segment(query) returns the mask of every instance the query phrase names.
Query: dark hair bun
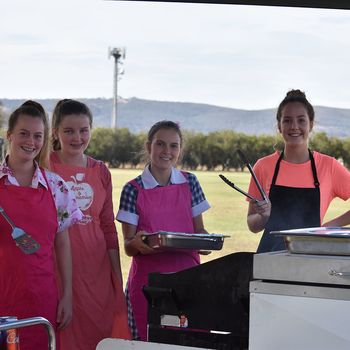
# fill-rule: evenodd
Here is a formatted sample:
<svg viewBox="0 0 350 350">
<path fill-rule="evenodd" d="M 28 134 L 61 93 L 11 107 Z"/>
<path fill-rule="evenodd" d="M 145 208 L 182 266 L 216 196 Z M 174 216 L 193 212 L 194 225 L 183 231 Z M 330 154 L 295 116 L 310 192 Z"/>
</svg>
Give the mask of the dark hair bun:
<svg viewBox="0 0 350 350">
<path fill-rule="evenodd" d="M 306 99 L 306 94 L 302 91 L 298 89 L 292 90 L 288 91 L 286 95 L 286 98 L 299 98 Z"/>
<path fill-rule="evenodd" d="M 280 122 L 282 117 L 282 111 L 285 106 L 289 103 L 296 102 L 300 103 L 304 105 L 307 111 L 310 122 L 314 121 L 315 114 L 313 106 L 310 103 L 307 99 L 306 96 L 305 92 L 302 91 L 298 89 L 293 89 L 289 91 L 288 91 L 285 97 L 282 101 L 278 107 L 277 111 L 276 116 L 277 121 Z"/>
</svg>

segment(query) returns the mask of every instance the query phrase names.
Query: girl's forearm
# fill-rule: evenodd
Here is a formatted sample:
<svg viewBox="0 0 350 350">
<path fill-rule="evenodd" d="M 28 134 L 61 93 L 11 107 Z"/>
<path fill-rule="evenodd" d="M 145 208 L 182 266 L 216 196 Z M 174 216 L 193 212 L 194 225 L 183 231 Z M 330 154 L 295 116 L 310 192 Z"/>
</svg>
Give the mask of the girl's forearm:
<svg viewBox="0 0 350 350">
<path fill-rule="evenodd" d="M 247 217 L 247 224 L 250 231 L 254 233 L 257 233 L 265 229 L 265 226 L 269 218 L 261 216 L 260 214 L 254 213 L 253 214 L 249 214 Z"/>
<path fill-rule="evenodd" d="M 62 285 L 62 291 L 63 295 L 72 296 L 72 259 L 70 243 L 68 232 L 66 229 L 65 231 L 61 232 L 56 235 L 55 244 L 55 249 L 58 268 L 60 274 Z"/>
<path fill-rule="evenodd" d="M 110 249 L 109 248 L 108 253 L 112 268 L 117 278 L 120 282 L 122 284 L 123 284 L 123 280 L 122 276 L 121 267 L 120 261 L 119 250 L 115 249 Z"/>
</svg>

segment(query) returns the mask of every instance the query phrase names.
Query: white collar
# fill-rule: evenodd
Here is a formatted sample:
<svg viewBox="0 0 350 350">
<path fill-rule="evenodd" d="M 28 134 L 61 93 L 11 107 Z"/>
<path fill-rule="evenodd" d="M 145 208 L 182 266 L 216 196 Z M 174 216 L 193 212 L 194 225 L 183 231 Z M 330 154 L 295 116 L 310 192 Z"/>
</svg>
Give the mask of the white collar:
<svg viewBox="0 0 350 350">
<path fill-rule="evenodd" d="M 8 159 L 8 155 L 0 166 L 0 178 L 6 176 L 9 184 L 19 186 L 19 184 L 17 180 L 14 176 L 12 169 L 8 167 L 7 161 Z M 39 183 L 40 184 L 44 186 L 47 190 L 47 184 L 45 180 L 44 176 L 37 162 L 35 160 L 34 162 L 35 170 L 31 185 L 32 188 L 38 188 Z"/>
<path fill-rule="evenodd" d="M 158 183 L 151 173 L 149 169 L 149 165 L 147 165 L 141 175 L 141 179 L 145 189 L 151 189 L 161 185 Z M 171 184 L 181 184 L 187 182 L 187 181 L 186 177 L 182 174 L 182 172 L 177 169 L 173 167 L 171 172 L 170 181 Z"/>
</svg>

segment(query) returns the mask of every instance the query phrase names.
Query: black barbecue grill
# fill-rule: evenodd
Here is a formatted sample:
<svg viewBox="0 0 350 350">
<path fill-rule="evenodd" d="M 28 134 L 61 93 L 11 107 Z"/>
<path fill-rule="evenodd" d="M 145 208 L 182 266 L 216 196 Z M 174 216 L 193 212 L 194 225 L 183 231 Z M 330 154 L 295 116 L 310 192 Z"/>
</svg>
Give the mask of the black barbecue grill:
<svg viewBox="0 0 350 350">
<path fill-rule="evenodd" d="M 144 293 L 148 301 L 148 340 L 152 342 L 172 344 L 212 349 L 231 350 L 239 350 L 248 349 L 249 311 L 249 283 L 252 278 L 253 258 L 253 253 L 242 252 L 233 254 L 175 273 L 153 273 L 149 275 L 148 285 L 144 287 Z M 180 326 L 180 315 L 186 318 L 185 327 Z"/>
</svg>

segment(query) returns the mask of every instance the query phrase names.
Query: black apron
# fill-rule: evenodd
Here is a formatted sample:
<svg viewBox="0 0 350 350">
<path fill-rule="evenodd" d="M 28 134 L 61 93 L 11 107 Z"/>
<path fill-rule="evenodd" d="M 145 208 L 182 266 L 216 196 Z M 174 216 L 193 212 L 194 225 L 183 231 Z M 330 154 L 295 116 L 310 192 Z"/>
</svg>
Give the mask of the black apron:
<svg viewBox="0 0 350 350">
<path fill-rule="evenodd" d="M 309 150 L 311 165 L 314 181 L 315 188 L 299 188 L 275 185 L 281 161 L 285 152 L 282 152 L 277 162 L 272 181 L 269 196 L 271 204 L 271 213 L 267 223 L 257 251 L 258 253 L 274 251 L 285 250 L 286 248 L 283 237 L 270 235 L 269 232 L 279 230 L 297 229 L 307 227 L 318 227 L 321 225 L 320 214 L 320 194 L 319 183 L 314 159 L 311 151 Z"/>
</svg>

